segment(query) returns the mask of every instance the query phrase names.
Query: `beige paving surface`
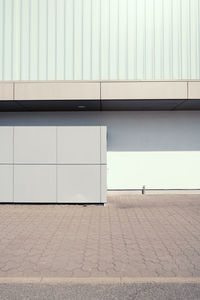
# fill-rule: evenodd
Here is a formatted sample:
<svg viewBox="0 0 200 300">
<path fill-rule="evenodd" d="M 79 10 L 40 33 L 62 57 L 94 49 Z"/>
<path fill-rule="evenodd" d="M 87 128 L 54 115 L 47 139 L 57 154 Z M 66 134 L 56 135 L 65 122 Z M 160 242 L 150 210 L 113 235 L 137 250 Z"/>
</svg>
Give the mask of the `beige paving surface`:
<svg viewBox="0 0 200 300">
<path fill-rule="evenodd" d="M 107 207 L 102 206 L 54 205 L 0 205 L 0 277 L 114 277 L 200 277 L 200 195 L 131 195 L 131 193 L 109 193 Z"/>
</svg>

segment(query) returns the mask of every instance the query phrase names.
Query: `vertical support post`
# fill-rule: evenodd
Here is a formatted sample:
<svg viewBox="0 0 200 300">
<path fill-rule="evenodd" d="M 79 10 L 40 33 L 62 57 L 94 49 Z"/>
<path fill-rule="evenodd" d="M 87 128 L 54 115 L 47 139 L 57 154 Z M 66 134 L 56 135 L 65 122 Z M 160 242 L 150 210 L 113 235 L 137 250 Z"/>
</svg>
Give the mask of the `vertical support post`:
<svg viewBox="0 0 200 300">
<path fill-rule="evenodd" d="M 142 194 L 145 194 L 146 193 L 146 189 L 145 185 L 143 185 L 142 190 Z"/>
</svg>

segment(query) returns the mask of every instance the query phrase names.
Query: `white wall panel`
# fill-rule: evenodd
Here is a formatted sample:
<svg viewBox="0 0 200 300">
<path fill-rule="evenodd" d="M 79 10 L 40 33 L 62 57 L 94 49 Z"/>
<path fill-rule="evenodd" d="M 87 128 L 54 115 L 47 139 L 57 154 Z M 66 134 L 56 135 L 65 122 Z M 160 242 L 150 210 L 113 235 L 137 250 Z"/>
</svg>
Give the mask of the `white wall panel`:
<svg viewBox="0 0 200 300">
<path fill-rule="evenodd" d="M 19 79 L 44 79 L 64 79 L 68 80 L 81 79 L 200 79 L 200 0 L 91 0 L 0 0 L 0 76 L 0 80 Z"/>
<path fill-rule="evenodd" d="M 60 203 L 74 202 L 85 203 L 100 203 L 100 166 L 96 165 L 58 165 L 57 170 L 57 202 Z"/>
<path fill-rule="evenodd" d="M 19 126 L 14 126 L 10 124 L 10 126 L 0 126 L 0 202 L 27 202 L 31 203 L 38 202 L 57 202 L 59 196 L 59 202 L 99 202 L 106 202 L 106 127 L 94 126 L 29 126 L 25 125 Z"/>
<path fill-rule="evenodd" d="M 1 165 L 0 163 L 0 203 L 3 202 L 13 202 L 13 165 Z"/>
<path fill-rule="evenodd" d="M 34 202 L 32 203 L 41 202 L 56 202 L 56 166 L 41 166 L 35 165 L 37 166 L 31 165 L 14 165 L 14 202 Z"/>
<path fill-rule="evenodd" d="M 81 164 L 100 164 L 100 127 L 92 127 L 94 126 L 89 127 L 85 126 L 81 127 L 77 126 L 71 127 L 69 126 L 64 127 L 57 127 L 57 155 L 58 163 Z"/>
<path fill-rule="evenodd" d="M 13 127 L 9 126 L 0 126 L 0 163 L 7 163 L 12 164 L 13 162 Z"/>
<path fill-rule="evenodd" d="M 30 164 L 32 163 L 37 164 L 41 163 L 43 164 L 52 163 L 56 163 L 56 127 L 42 127 L 38 126 L 34 127 L 29 126 L 23 127 L 14 127 L 14 163 L 26 163 Z"/>
<path fill-rule="evenodd" d="M 102 164 L 106 164 L 107 162 L 107 128 L 106 126 L 102 126 L 100 127 L 101 135 L 101 159 L 100 163 Z"/>
</svg>

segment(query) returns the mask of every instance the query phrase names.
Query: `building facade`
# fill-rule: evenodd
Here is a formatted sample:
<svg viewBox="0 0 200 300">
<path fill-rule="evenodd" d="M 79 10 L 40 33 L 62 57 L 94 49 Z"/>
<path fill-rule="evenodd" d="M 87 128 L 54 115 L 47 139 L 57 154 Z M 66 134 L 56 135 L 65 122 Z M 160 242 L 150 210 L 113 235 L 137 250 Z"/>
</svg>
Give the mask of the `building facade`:
<svg viewBox="0 0 200 300">
<path fill-rule="evenodd" d="M 0 124 L 1 128 L 25 126 L 43 127 L 60 126 L 107 126 L 107 187 L 111 190 L 141 190 L 144 185 L 150 190 L 200 190 L 200 184 L 200 68 L 200 0 L 43 0 L 0 0 Z M 0 163 L 0 169 L 5 168 L 5 164 Z M 6 174 L 2 171 L 2 178 Z"/>
</svg>

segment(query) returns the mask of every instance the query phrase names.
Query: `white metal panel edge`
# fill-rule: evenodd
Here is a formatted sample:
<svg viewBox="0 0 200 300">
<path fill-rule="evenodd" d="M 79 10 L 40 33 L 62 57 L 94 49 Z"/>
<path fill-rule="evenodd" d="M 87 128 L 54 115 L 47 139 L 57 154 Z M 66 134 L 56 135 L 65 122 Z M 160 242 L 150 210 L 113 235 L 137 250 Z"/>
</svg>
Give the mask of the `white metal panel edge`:
<svg viewBox="0 0 200 300">
<path fill-rule="evenodd" d="M 0 164 L 0 203 L 11 202 L 13 202 L 13 165 L 4 165 Z"/>
<path fill-rule="evenodd" d="M 107 162 L 107 127 L 105 126 L 100 126 L 100 130 L 101 146 L 101 158 L 100 163 L 102 164 L 106 164 Z"/>
<path fill-rule="evenodd" d="M 101 183 L 101 203 L 106 203 L 107 201 L 107 165 L 102 165 L 100 166 L 101 170 L 100 168 L 101 174 L 101 179 L 100 177 Z"/>
<path fill-rule="evenodd" d="M 0 126 L 0 164 L 3 163 L 7 163 L 12 164 L 13 162 L 13 127 L 11 126 Z"/>
</svg>

